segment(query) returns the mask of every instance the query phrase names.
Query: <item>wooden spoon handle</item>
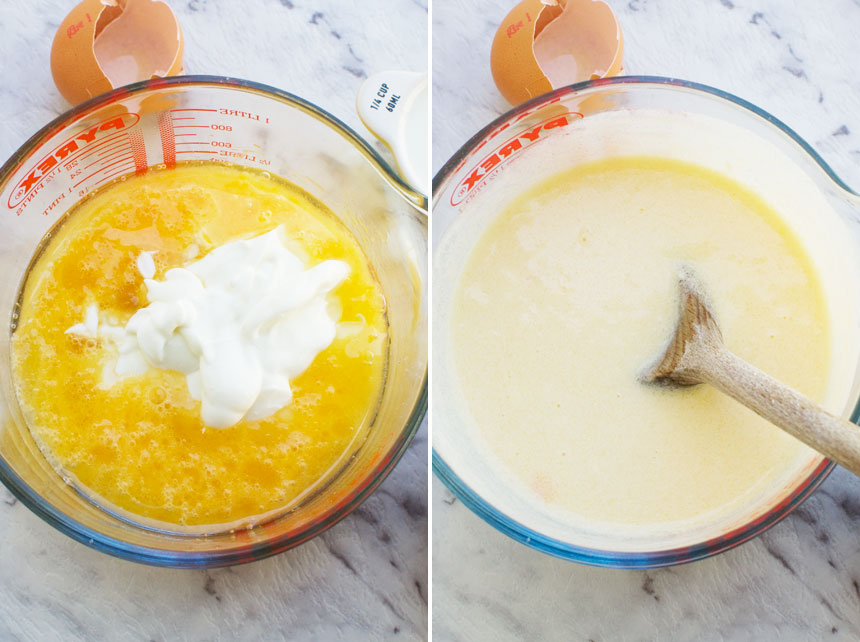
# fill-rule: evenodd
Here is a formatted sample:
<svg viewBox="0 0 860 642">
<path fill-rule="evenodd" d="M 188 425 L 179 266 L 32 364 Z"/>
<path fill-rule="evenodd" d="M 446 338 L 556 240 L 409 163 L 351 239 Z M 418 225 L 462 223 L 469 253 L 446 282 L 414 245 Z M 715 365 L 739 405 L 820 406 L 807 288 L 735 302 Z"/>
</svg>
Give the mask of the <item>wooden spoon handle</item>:
<svg viewBox="0 0 860 642">
<path fill-rule="evenodd" d="M 713 352 L 707 364 L 699 364 L 699 374 L 703 380 L 713 385 L 798 439 L 860 477 L 860 427 L 832 415 L 805 397 L 721 347 Z"/>
</svg>

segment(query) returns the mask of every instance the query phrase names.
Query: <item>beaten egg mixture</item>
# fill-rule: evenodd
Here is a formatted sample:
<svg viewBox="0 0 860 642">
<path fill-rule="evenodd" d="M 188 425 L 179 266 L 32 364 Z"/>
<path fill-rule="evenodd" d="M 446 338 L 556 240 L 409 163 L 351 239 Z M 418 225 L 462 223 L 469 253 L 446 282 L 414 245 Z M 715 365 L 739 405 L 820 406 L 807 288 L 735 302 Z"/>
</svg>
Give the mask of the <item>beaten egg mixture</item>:
<svg viewBox="0 0 860 642">
<path fill-rule="evenodd" d="M 22 287 L 20 317 L 12 341 L 13 376 L 20 404 L 33 436 L 55 467 L 72 477 L 100 502 L 151 520 L 187 526 L 232 523 L 286 507 L 318 485 L 360 441 L 371 423 L 383 383 L 387 350 L 385 301 L 368 260 L 355 238 L 327 208 L 294 185 L 264 173 L 224 165 L 200 163 L 153 171 L 109 185 L 79 204 L 43 244 Z M 221 429 L 207 427 L 201 419 L 200 402 L 191 398 L 184 374 L 172 370 L 150 369 L 143 374 L 105 381 L 105 364 L 116 358 L 117 347 L 104 338 L 65 332 L 83 319 L 91 305 L 120 325 L 147 304 L 147 288 L 135 263 L 143 251 L 152 255 L 158 280 L 171 268 L 184 266 L 226 243 L 260 235 L 282 225 L 288 247 L 310 267 L 330 258 L 347 263 L 349 274 L 329 295 L 340 313 L 337 336 L 291 384 L 293 400 L 271 416 Z"/>
</svg>

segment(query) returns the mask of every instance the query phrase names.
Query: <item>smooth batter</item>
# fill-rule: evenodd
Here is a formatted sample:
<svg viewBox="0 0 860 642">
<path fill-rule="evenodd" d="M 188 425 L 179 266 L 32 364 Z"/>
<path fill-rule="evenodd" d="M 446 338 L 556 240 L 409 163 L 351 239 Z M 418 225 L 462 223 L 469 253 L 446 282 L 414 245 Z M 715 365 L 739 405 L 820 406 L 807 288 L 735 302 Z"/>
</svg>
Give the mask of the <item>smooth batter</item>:
<svg viewBox="0 0 860 642">
<path fill-rule="evenodd" d="M 112 185 L 80 204 L 47 243 L 25 280 L 19 324 L 13 335 L 13 371 L 19 400 L 32 432 L 51 461 L 103 501 L 145 518 L 181 525 L 228 524 L 285 507 L 318 484 L 360 442 L 374 414 L 383 382 L 387 341 L 385 301 L 366 258 L 353 235 L 323 205 L 293 185 L 260 172 L 206 163 L 150 172 Z M 290 249 L 311 265 L 333 258 L 349 263 L 349 276 L 331 293 L 341 310 L 338 336 L 292 384 L 293 402 L 260 421 L 244 421 L 225 429 L 206 428 L 200 417 L 200 403 L 190 397 L 184 375 L 174 371 L 154 370 L 104 386 L 103 365 L 117 349 L 101 339 L 89 339 L 63 331 L 84 318 L 87 306 L 94 304 L 121 324 L 146 303 L 146 289 L 135 262 L 142 251 L 153 252 L 158 279 L 171 267 L 183 266 L 226 242 L 265 233 L 283 224 Z"/>
<path fill-rule="evenodd" d="M 585 164 L 542 182 L 517 199 L 490 224 L 465 265 L 452 307 L 451 344 L 463 397 L 483 440 L 504 468 L 553 507 L 585 519 L 633 525 L 684 520 L 739 505 L 771 485 L 799 457 L 809 457 L 808 448 L 709 386 L 670 390 L 639 383 L 638 374 L 664 348 L 677 320 L 677 267 L 689 262 L 706 285 L 729 350 L 814 399 L 824 397 L 831 354 L 828 315 L 819 279 L 807 254 L 793 232 L 765 202 L 733 180 L 695 165 L 652 157 L 628 157 Z"/>
</svg>

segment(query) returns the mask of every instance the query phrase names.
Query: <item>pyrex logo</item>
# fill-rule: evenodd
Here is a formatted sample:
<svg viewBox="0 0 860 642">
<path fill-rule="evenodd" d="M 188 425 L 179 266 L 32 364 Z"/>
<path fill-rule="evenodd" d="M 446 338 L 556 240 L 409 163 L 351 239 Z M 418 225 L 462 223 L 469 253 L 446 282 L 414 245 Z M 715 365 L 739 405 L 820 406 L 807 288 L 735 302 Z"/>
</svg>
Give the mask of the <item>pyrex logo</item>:
<svg viewBox="0 0 860 642">
<path fill-rule="evenodd" d="M 565 127 L 575 120 L 583 118 L 582 114 L 578 112 L 567 112 L 554 115 L 511 138 L 508 139 L 488 154 L 467 173 L 454 190 L 451 199 L 451 205 L 456 206 L 463 202 L 470 192 L 499 167 L 527 147 L 544 138 L 547 131 L 556 128 Z M 510 125 L 506 123 L 497 133 Z"/>
<path fill-rule="evenodd" d="M 13 189 L 8 202 L 8 208 L 15 208 L 25 200 L 43 181 L 59 167 L 61 162 L 70 160 L 77 153 L 97 141 L 133 126 L 139 121 L 139 116 L 134 113 L 124 113 L 105 120 L 76 135 L 62 143 L 44 157 L 29 171 L 25 175 Z"/>
</svg>

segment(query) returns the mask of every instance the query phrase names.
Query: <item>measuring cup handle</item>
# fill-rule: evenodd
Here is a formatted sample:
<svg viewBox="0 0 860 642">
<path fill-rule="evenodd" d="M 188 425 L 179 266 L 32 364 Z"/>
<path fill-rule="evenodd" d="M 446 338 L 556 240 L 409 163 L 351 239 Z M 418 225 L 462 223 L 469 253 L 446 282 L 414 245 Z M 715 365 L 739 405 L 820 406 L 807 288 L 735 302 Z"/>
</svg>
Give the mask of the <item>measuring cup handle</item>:
<svg viewBox="0 0 860 642">
<path fill-rule="evenodd" d="M 367 128 L 378 138 L 390 146 L 396 154 L 400 151 L 397 147 L 402 143 L 403 134 L 402 130 L 407 113 L 407 106 L 410 96 L 427 84 L 427 73 L 388 70 L 371 75 L 361 86 L 357 94 L 356 107 L 359 116 Z"/>
</svg>

